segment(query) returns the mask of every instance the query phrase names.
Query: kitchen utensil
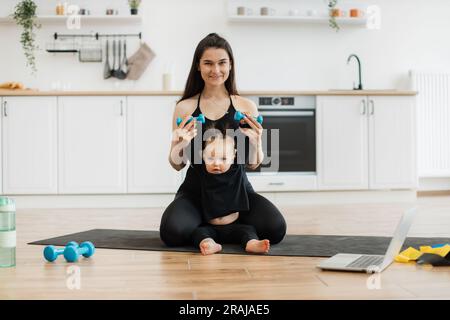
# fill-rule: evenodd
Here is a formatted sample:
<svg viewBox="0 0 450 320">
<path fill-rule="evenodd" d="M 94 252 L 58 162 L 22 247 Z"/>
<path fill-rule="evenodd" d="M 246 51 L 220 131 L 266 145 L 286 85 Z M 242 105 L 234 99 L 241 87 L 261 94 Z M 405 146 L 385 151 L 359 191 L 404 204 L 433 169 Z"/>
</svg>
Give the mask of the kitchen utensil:
<svg viewBox="0 0 450 320">
<path fill-rule="evenodd" d="M 115 77 L 121 80 L 126 79 L 127 75 L 122 69 L 122 53 L 121 55 L 122 47 L 122 40 L 119 39 L 118 46 L 118 68 L 115 74 Z"/>
<path fill-rule="evenodd" d="M 81 48 L 79 52 L 79 61 L 82 62 L 102 62 L 102 59 L 103 53 L 101 48 Z"/>
<path fill-rule="evenodd" d="M 80 44 L 74 39 L 59 39 L 50 43 L 46 43 L 46 50 L 47 52 L 56 53 L 75 53 L 79 51 Z"/>
<path fill-rule="evenodd" d="M 109 40 L 106 40 L 106 53 L 105 60 L 106 60 L 105 64 L 104 71 L 103 75 L 104 79 L 107 79 L 111 77 L 111 69 L 109 59 Z"/>
<path fill-rule="evenodd" d="M 127 43 L 125 38 L 124 43 L 124 55 L 122 65 L 122 71 L 123 69 L 126 73 L 127 72 L 128 66 L 127 49 Z"/>
<path fill-rule="evenodd" d="M 114 77 L 115 77 L 116 69 L 116 41 L 114 38 L 113 43 L 113 63 L 111 71 L 111 76 Z"/>
<path fill-rule="evenodd" d="M 120 79 L 124 79 L 127 77 L 128 71 L 128 63 L 127 54 L 126 39 L 124 39 L 123 42 L 123 56 L 122 56 L 119 68 L 120 72 Z"/>
<path fill-rule="evenodd" d="M 97 40 L 89 40 L 91 41 L 83 42 L 82 44 L 79 51 L 79 61 L 82 62 L 102 62 L 103 57 L 103 53 L 102 49 L 101 42 Z"/>
</svg>

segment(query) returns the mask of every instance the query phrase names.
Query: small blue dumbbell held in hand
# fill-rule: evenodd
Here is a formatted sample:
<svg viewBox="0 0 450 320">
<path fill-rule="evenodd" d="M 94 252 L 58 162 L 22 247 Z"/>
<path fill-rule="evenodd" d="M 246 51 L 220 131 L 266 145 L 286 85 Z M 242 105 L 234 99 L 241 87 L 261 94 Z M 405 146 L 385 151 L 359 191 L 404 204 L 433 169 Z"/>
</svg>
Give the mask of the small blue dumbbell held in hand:
<svg viewBox="0 0 450 320">
<path fill-rule="evenodd" d="M 192 117 L 192 116 L 187 120 L 186 124 L 188 124 L 190 122 L 194 119 L 197 121 L 202 123 L 203 125 L 205 122 L 205 118 L 203 114 L 198 114 L 200 115 L 196 117 Z M 183 120 L 182 118 L 178 117 L 176 120 L 177 127 L 178 126 L 179 126 Z"/>
<path fill-rule="evenodd" d="M 237 121 L 239 121 L 243 119 L 246 115 L 239 111 L 236 111 L 235 114 L 234 119 Z M 258 116 L 253 118 L 260 124 L 264 123 L 263 122 L 263 118 L 262 115 L 258 115 Z"/>
<path fill-rule="evenodd" d="M 87 258 L 91 257 L 95 252 L 95 248 L 92 242 L 87 241 L 82 243 L 79 247 L 69 246 L 71 247 L 66 247 L 64 251 L 64 256 L 67 262 L 76 262 L 79 258 L 80 254 Z"/>
<path fill-rule="evenodd" d="M 73 241 L 72 241 L 68 243 L 67 243 L 66 247 L 62 249 L 57 249 L 55 246 L 51 245 L 45 247 L 43 254 L 44 254 L 44 258 L 48 261 L 51 262 L 55 261 L 58 257 L 59 255 L 63 255 L 66 249 L 71 246 L 76 247 L 78 247 L 78 243 Z"/>
</svg>

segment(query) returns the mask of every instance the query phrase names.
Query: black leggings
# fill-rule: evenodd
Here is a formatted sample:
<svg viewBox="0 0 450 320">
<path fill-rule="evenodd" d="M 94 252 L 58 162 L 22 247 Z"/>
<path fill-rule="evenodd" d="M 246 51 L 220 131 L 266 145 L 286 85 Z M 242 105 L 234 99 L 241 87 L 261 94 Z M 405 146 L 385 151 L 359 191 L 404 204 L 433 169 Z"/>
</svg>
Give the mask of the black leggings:
<svg viewBox="0 0 450 320">
<path fill-rule="evenodd" d="M 202 215 L 200 199 L 183 192 L 179 192 L 163 213 L 160 226 L 160 236 L 162 241 L 168 246 L 181 246 L 194 244 L 192 238 L 194 230 L 202 224 Z M 256 193 L 252 192 L 248 194 L 250 211 L 240 212 L 239 223 L 253 226 L 256 230 L 257 235 L 261 239 L 267 239 L 273 244 L 280 242 L 284 237 L 286 233 L 286 223 L 280 211 L 268 200 L 264 197 Z"/>
<path fill-rule="evenodd" d="M 192 238 L 193 244 L 198 247 L 202 240 L 208 238 L 212 238 L 215 242 L 220 243 L 228 243 L 241 244 L 244 250 L 248 241 L 254 239 L 259 240 L 259 239 L 256 233 L 256 229 L 251 225 L 243 224 L 239 223 L 237 219 L 236 221 L 230 224 L 224 225 L 214 225 L 206 224 L 198 227 L 193 231 Z"/>
</svg>

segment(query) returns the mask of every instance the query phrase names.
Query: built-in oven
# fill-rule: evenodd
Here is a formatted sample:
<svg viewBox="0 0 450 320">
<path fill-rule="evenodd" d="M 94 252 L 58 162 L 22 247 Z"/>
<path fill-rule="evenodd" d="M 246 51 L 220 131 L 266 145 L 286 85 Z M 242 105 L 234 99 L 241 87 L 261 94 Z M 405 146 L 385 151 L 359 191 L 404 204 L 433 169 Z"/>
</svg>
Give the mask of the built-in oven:
<svg viewBox="0 0 450 320">
<path fill-rule="evenodd" d="M 259 179 L 259 186 L 263 185 L 272 190 L 304 190 L 314 189 L 316 184 L 316 96 L 252 96 L 248 97 L 255 102 L 259 112 L 263 117 L 263 148 L 265 159 L 262 165 L 256 170 L 248 170 L 249 176 L 264 177 Z"/>
</svg>

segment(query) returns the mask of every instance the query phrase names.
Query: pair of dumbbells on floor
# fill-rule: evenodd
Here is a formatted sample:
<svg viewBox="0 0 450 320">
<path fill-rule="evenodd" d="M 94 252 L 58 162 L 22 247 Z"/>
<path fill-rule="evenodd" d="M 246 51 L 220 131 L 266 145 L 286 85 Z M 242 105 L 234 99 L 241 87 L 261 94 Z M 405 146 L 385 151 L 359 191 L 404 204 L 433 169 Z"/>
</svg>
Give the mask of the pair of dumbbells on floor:
<svg viewBox="0 0 450 320">
<path fill-rule="evenodd" d="M 87 258 L 91 257 L 95 252 L 95 247 L 92 242 L 87 241 L 80 244 L 74 241 L 70 241 L 63 249 L 59 249 L 52 245 L 46 246 L 43 252 L 44 256 L 47 261 L 52 262 L 56 260 L 59 255 L 63 255 L 67 262 L 74 262 L 78 261 L 79 257 L 81 255 Z"/>
<path fill-rule="evenodd" d="M 192 116 L 187 120 L 186 124 L 187 124 L 193 120 L 195 120 L 202 123 L 203 125 L 205 122 L 205 118 L 203 114 L 198 114 L 200 115 L 196 117 L 192 117 Z M 247 116 L 239 111 L 236 111 L 234 117 L 235 120 L 237 121 L 241 121 L 242 119 L 246 117 Z M 260 115 L 258 116 L 253 118 L 260 124 L 262 124 L 263 123 L 263 119 L 262 115 Z M 182 118 L 178 117 L 176 121 L 177 126 L 179 126 L 183 120 Z"/>
</svg>

